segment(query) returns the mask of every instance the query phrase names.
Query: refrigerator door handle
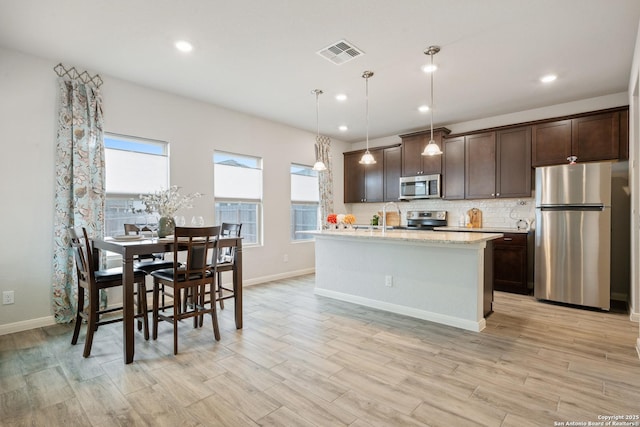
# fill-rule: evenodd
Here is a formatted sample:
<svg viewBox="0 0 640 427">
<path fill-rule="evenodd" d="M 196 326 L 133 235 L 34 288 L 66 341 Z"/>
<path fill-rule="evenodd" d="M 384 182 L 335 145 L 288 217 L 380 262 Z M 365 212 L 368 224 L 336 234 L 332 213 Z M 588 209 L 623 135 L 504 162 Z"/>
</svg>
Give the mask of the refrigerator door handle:
<svg viewBox="0 0 640 427">
<path fill-rule="evenodd" d="M 601 204 L 597 205 L 551 205 L 541 206 L 538 208 L 542 211 L 605 211 L 605 206 Z"/>
</svg>

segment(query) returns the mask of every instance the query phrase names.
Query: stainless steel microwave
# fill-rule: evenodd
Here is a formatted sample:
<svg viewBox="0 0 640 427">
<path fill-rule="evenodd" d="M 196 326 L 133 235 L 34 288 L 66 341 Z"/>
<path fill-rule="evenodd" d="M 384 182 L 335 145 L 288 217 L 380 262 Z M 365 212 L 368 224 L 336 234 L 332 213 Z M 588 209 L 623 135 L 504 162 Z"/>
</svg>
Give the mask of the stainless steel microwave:
<svg viewBox="0 0 640 427">
<path fill-rule="evenodd" d="M 433 175 L 422 175 L 410 177 L 400 177 L 400 183 L 399 200 L 423 199 L 434 198 L 441 198 L 441 174 L 435 174 Z"/>
</svg>

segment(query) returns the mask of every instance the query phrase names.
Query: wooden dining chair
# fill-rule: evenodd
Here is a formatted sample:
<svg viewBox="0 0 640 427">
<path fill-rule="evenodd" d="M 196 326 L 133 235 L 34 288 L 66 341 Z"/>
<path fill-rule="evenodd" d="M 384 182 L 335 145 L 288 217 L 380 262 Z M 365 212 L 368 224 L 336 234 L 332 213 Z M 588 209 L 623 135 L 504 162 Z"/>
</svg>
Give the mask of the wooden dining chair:
<svg viewBox="0 0 640 427">
<path fill-rule="evenodd" d="M 78 299 L 74 331 L 71 342 L 74 346 L 77 342 L 81 325 L 84 319 L 87 323 L 87 329 L 83 357 L 90 357 L 94 332 L 102 325 L 122 321 L 122 316 L 114 317 L 105 315 L 122 310 L 122 306 L 100 309 L 100 291 L 123 285 L 122 268 L 98 269 L 98 255 L 97 250 L 93 250 L 85 227 L 78 229 L 69 228 L 67 232 L 74 255 L 76 268 L 78 289 L 77 295 Z M 149 330 L 146 298 L 140 297 L 146 295 L 145 273 L 139 270 L 134 270 L 134 285 L 137 285 L 138 298 L 135 300 L 138 307 L 136 318 L 141 318 L 144 326 L 144 339 L 149 340 Z M 89 307 L 85 309 L 84 304 L 87 293 Z"/>
<path fill-rule="evenodd" d="M 222 273 L 226 271 L 232 271 L 234 266 L 235 258 L 235 247 L 225 247 L 223 248 L 219 248 L 218 258 L 218 262 L 216 266 L 217 279 L 216 283 L 217 289 L 217 299 L 219 302 L 221 309 L 224 309 L 224 299 L 234 298 L 234 290 L 231 288 L 223 286 Z M 233 223 L 221 223 L 220 237 L 241 237 L 241 233 L 242 223 L 237 224 Z"/>
<path fill-rule="evenodd" d="M 176 227 L 174 234 L 174 267 L 169 269 L 157 270 L 150 274 L 154 278 L 153 295 L 153 327 L 152 338 L 156 341 L 158 333 L 158 325 L 160 321 L 171 322 L 173 326 L 174 344 L 174 355 L 178 354 L 178 321 L 194 317 L 194 328 L 199 326 L 198 318 L 208 313 L 211 315 L 214 335 L 216 342 L 220 339 L 215 300 L 215 274 L 213 274 L 217 260 L 217 239 L 219 232 L 219 227 Z M 167 313 L 159 308 L 159 291 L 163 284 L 167 292 L 172 291 L 172 296 L 174 300 L 172 314 Z M 178 263 L 178 257 L 180 253 L 186 256 L 186 261 L 182 264 Z M 188 299 L 186 304 L 181 303 L 183 298 Z M 208 290 L 209 295 L 208 299 L 204 297 Z"/>
</svg>

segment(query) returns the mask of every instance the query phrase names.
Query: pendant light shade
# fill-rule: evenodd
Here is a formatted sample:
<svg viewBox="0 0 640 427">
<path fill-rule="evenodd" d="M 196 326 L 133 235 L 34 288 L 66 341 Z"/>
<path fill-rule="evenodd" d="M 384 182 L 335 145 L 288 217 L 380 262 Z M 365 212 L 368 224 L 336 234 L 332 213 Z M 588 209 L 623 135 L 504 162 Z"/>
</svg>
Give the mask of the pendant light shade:
<svg viewBox="0 0 640 427">
<path fill-rule="evenodd" d="M 434 104 L 433 87 L 434 71 L 433 56 L 439 52 L 440 48 L 437 46 L 431 46 L 424 51 L 425 54 L 430 56 L 431 60 L 430 69 L 431 69 L 430 76 L 430 93 L 431 99 L 429 108 L 430 112 L 430 127 L 431 131 L 430 140 L 421 155 L 427 155 L 431 156 L 443 154 L 440 148 L 437 144 L 434 139 L 433 132 L 433 114 Z"/>
<path fill-rule="evenodd" d="M 315 162 L 312 170 L 319 171 L 326 171 L 326 166 L 321 159 L 321 155 L 319 143 L 320 143 L 319 124 L 319 95 L 323 94 L 323 91 L 319 89 L 315 89 L 310 92 L 315 94 L 316 100 L 316 115 L 317 131 L 315 147 Z"/>
<path fill-rule="evenodd" d="M 366 113 L 366 150 L 359 162 L 360 164 L 367 165 L 373 164 L 377 163 L 373 156 L 369 151 L 369 112 L 368 89 L 368 79 L 375 74 L 371 71 L 364 71 L 361 77 L 365 78 L 365 91 Z"/>
</svg>

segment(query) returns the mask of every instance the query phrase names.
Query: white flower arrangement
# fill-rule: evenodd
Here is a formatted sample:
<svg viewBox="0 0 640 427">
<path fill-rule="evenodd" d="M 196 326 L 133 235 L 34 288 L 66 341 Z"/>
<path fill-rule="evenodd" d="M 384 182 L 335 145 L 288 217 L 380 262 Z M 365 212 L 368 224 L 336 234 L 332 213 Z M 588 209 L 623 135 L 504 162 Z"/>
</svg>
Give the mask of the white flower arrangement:
<svg viewBox="0 0 640 427">
<path fill-rule="evenodd" d="M 162 217 L 168 217 L 172 218 L 178 210 L 182 208 L 189 209 L 193 207 L 192 201 L 202 196 L 202 193 L 192 193 L 185 196 L 179 195 L 179 186 L 172 186 L 167 189 L 158 191 L 152 194 L 142 195 L 139 196 L 145 205 L 145 211 L 148 213 L 152 213 L 156 212 Z"/>
</svg>

